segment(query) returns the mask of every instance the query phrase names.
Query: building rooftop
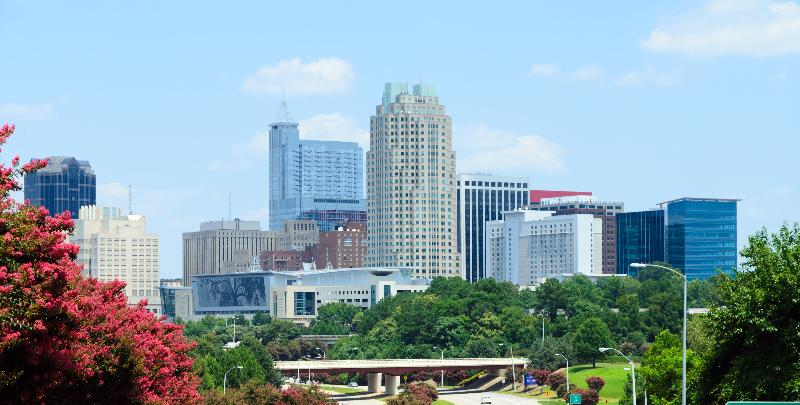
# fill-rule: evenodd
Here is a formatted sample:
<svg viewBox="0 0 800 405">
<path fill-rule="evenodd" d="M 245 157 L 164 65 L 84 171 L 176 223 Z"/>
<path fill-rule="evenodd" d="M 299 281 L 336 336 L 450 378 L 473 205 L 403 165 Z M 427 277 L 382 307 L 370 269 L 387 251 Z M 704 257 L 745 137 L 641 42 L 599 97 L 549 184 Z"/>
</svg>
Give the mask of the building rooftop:
<svg viewBox="0 0 800 405">
<path fill-rule="evenodd" d="M 694 197 L 682 197 L 679 198 L 658 203 L 659 206 L 661 206 L 681 201 L 697 201 L 718 202 L 738 202 L 742 199 L 720 198 L 716 198 Z"/>
</svg>

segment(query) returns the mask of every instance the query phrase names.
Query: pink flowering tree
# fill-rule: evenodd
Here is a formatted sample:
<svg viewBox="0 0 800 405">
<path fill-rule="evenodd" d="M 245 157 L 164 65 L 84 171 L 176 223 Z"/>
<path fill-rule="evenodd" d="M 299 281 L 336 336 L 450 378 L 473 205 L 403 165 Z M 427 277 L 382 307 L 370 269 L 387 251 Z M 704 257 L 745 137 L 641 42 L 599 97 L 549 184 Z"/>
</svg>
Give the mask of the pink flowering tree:
<svg viewBox="0 0 800 405">
<path fill-rule="evenodd" d="M 81 266 L 74 261 L 79 247 L 65 242 L 74 225 L 69 212 L 49 217 L 46 209 L 16 202 L 9 196 L 10 192 L 20 190 L 19 177 L 45 166 L 47 161 L 35 161 L 21 166 L 16 156 L 8 167 L 0 163 L 0 402 L 37 403 L 164 403 L 196 403 L 201 401 L 197 392 L 198 380 L 192 372 L 192 361 L 188 353 L 192 346 L 182 335 L 181 326 L 166 323 L 144 309 L 144 303 L 132 307 L 128 305 L 121 282 L 106 283 L 81 276 Z M 14 131 L 14 125 L 0 126 L 0 150 Z"/>
</svg>

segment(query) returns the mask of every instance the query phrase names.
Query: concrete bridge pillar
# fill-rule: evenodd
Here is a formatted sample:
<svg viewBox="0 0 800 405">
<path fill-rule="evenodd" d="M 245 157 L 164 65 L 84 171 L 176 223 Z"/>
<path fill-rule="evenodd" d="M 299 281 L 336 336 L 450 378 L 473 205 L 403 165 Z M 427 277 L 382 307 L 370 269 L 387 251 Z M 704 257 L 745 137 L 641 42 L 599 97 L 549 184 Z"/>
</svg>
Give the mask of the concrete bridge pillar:
<svg viewBox="0 0 800 405">
<path fill-rule="evenodd" d="M 380 389 L 381 383 L 382 373 L 367 373 L 368 389 L 368 393 L 380 393 Z"/>
<path fill-rule="evenodd" d="M 499 377 L 505 377 L 507 373 L 507 370 L 504 368 L 500 369 L 494 369 L 488 370 L 488 372 L 490 376 Z"/>
<path fill-rule="evenodd" d="M 400 376 L 396 376 L 387 374 L 385 377 L 385 393 L 388 395 L 397 395 L 398 391 L 398 388 L 400 384 Z"/>
</svg>

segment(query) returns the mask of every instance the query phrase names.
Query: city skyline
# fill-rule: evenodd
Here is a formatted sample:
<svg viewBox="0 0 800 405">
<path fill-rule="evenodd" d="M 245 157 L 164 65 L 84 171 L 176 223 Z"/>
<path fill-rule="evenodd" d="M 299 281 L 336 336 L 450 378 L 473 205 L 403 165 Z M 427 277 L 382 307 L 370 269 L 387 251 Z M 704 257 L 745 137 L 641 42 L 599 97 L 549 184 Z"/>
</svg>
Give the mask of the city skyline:
<svg viewBox="0 0 800 405">
<path fill-rule="evenodd" d="M 128 184 L 133 184 L 133 212 L 147 215 L 149 231 L 161 237 L 162 278 L 180 276 L 181 235 L 201 222 L 228 217 L 228 192 L 233 193 L 233 217 L 260 221 L 266 229 L 267 173 L 265 136 L 284 89 L 305 139 L 357 141 L 365 150 L 374 103 L 385 81 L 417 77 L 436 84 L 452 118 L 457 173 L 480 171 L 530 178 L 530 188 L 592 190 L 599 200 L 623 201 L 630 212 L 654 208 L 658 202 L 683 197 L 740 198 L 739 247 L 762 225 L 774 231 L 780 223 L 800 220 L 794 204 L 800 185 L 793 166 L 799 128 L 792 100 L 798 86 L 798 49 L 774 46 L 756 29 L 796 14 L 771 15 L 765 3 L 754 2 L 729 9 L 711 7 L 726 2 L 628 3 L 623 17 L 611 18 L 612 31 L 602 17 L 620 12 L 599 4 L 586 4 L 585 17 L 541 6 L 523 5 L 517 13 L 473 9 L 451 10 L 451 17 L 471 24 L 435 26 L 440 5 L 428 16 L 403 9 L 402 16 L 423 18 L 431 31 L 403 33 L 418 46 L 419 59 L 376 65 L 374 61 L 391 54 L 378 39 L 355 35 L 368 28 L 378 33 L 382 10 L 344 9 L 322 4 L 303 18 L 331 33 L 324 38 L 295 31 L 293 44 L 282 43 L 280 33 L 296 22 L 273 20 L 269 26 L 255 22 L 268 15 L 294 12 L 288 5 L 259 5 L 234 26 L 227 11 L 166 5 L 156 13 L 132 5 L 99 6 L 87 13 L 64 6 L 4 1 L 1 12 L 15 15 L 0 27 L 14 61 L 0 67 L 0 121 L 17 123 L 17 134 L 5 151 L 23 156 L 66 155 L 89 161 L 97 176 L 97 205 L 128 207 Z M 686 36 L 702 36 L 696 27 L 706 19 L 710 31 L 735 21 L 754 29 L 753 41 L 741 46 L 697 41 L 692 49 Z M 505 22 L 479 35 L 467 26 L 499 17 Z M 206 34 L 212 20 L 224 26 Z M 144 23 L 150 28 L 147 33 L 130 27 Z M 152 59 L 166 59 L 170 64 L 147 63 Z M 347 23 L 362 25 L 356 30 L 347 30 Z M 799 43 L 780 36 L 780 43 Z M 88 44 L 75 50 L 70 43 Z M 570 23 L 558 26 L 568 15 Z"/>
</svg>

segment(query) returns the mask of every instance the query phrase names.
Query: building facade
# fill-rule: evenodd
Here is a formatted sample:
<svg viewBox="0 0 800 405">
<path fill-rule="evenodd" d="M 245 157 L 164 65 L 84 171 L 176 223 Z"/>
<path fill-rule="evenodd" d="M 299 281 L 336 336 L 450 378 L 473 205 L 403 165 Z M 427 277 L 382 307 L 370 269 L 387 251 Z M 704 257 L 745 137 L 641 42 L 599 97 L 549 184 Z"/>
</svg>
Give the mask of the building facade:
<svg viewBox="0 0 800 405">
<path fill-rule="evenodd" d="M 333 269 L 356 268 L 364 267 L 364 263 L 367 252 L 367 233 L 365 224 L 358 222 L 347 222 L 330 232 L 323 232 L 319 234 L 319 243 L 315 246 L 313 251 L 314 261 L 318 269 L 328 268 Z"/>
<path fill-rule="evenodd" d="M 287 251 L 298 250 L 303 250 L 307 248 L 316 245 L 319 241 L 320 230 L 317 222 L 313 220 L 284 220 L 277 236 L 277 245 L 275 250 L 283 250 Z"/>
<path fill-rule="evenodd" d="M 259 254 L 259 262 L 262 269 L 268 271 L 294 271 L 301 270 L 305 267 L 313 265 L 314 259 L 313 247 L 309 247 L 302 250 L 276 250 L 264 251 Z"/>
<path fill-rule="evenodd" d="M 424 84 L 415 85 L 411 94 L 406 83 L 386 83 L 381 104 L 376 107 L 376 113 L 370 118 L 370 148 L 367 154 L 368 201 L 367 205 L 368 265 L 372 267 L 408 267 L 414 269 L 417 277 L 456 277 L 460 275 L 460 262 L 457 250 L 456 181 L 456 157 L 452 141 L 452 123 L 433 86 Z"/>
<path fill-rule="evenodd" d="M 666 262 L 683 271 L 688 279 L 705 279 L 721 271 L 732 275 L 737 263 L 737 199 L 693 198 L 681 198 L 659 204 L 665 209 L 666 245 Z"/>
<path fill-rule="evenodd" d="M 315 210 L 304 210 L 298 218 L 302 220 L 314 220 L 318 225 L 320 232 L 327 232 L 334 231 L 340 225 L 347 222 L 354 223 L 361 223 L 366 225 L 366 210 L 350 210 L 332 209 L 328 210 L 320 209 Z"/>
<path fill-rule="evenodd" d="M 570 196 L 543 198 L 540 202 L 531 204 L 530 209 L 544 211 L 550 211 L 557 215 L 591 214 L 602 220 L 603 233 L 602 270 L 603 274 L 615 274 L 617 270 L 617 253 L 616 249 L 617 235 L 616 216 L 624 211 L 624 202 L 607 202 L 595 201 L 593 197 L 582 195 Z"/>
<path fill-rule="evenodd" d="M 70 211 L 72 218 L 76 218 L 82 206 L 96 205 L 96 176 L 88 161 L 80 161 L 72 157 L 54 156 L 47 158 L 48 163 L 46 167 L 24 175 L 24 198 L 34 205 L 45 207 L 52 216 L 66 211 Z"/>
<path fill-rule="evenodd" d="M 104 281 L 120 280 L 126 283 L 124 291 L 130 305 L 135 305 L 143 299 L 147 300 L 146 310 L 160 314 L 161 306 L 159 289 L 160 285 L 160 249 L 158 236 L 147 233 L 145 217 L 141 215 L 122 215 L 119 208 L 84 206 L 79 209 L 74 231 L 69 237 L 70 241 L 81 247 L 76 261 L 84 266 L 83 274 Z"/>
<path fill-rule="evenodd" d="M 489 221 L 500 220 L 504 212 L 526 207 L 529 201 L 528 182 L 526 178 L 516 177 L 498 176 L 482 174 L 459 174 L 457 184 L 457 238 L 458 246 L 461 257 L 461 273 L 463 278 L 471 282 L 475 282 L 486 277 L 485 264 L 485 223 Z"/>
<path fill-rule="evenodd" d="M 363 149 L 354 142 L 300 140 L 298 124 L 291 119 L 284 100 L 276 122 L 270 125 L 269 138 L 269 229 L 274 231 L 280 228 L 284 220 L 293 220 L 301 218 L 305 212 L 309 212 L 330 211 L 343 211 L 339 215 L 352 214 L 357 220 L 360 212 L 364 212 L 363 168 Z M 323 226 L 330 228 L 332 224 L 327 223 Z"/>
<path fill-rule="evenodd" d="M 549 198 L 571 197 L 578 196 L 592 196 L 592 192 L 574 191 L 552 190 L 530 190 L 530 200 L 531 204 L 536 203 L 540 203 L 542 199 Z"/>
<path fill-rule="evenodd" d="M 537 284 L 544 279 L 569 274 L 603 274 L 600 257 L 602 249 L 602 220 L 591 215 L 583 214 L 554 216 L 552 212 L 546 211 L 517 210 L 503 213 L 503 220 L 486 222 L 486 267 L 487 277 L 492 277 L 500 281 L 508 281 L 518 285 L 526 285 Z"/>
<path fill-rule="evenodd" d="M 328 303 L 344 303 L 364 308 L 368 308 L 378 303 L 381 299 L 403 293 L 423 291 L 429 287 L 429 281 L 413 278 L 413 269 L 397 268 L 356 268 L 341 270 L 307 270 L 292 272 L 255 272 L 197 276 L 193 277 L 192 288 L 195 318 L 210 314 L 251 314 L 261 311 L 267 312 L 275 319 L 285 319 L 304 324 L 316 317 L 318 307 Z"/>
<path fill-rule="evenodd" d="M 665 235 L 664 210 L 658 209 L 638 212 L 617 213 L 616 217 L 617 233 L 616 249 L 617 253 L 617 274 L 629 274 L 631 263 L 642 263 L 665 262 L 665 246 L 664 239 Z"/>
<path fill-rule="evenodd" d="M 277 233 L 268 231 L 261 231 L 259 221 L 242 221 L 238 219 L 231 221 L 212 221 L 201 223 L 199 231 L 183 233 L 182 241 L 183 247 L 183 278 L 184 286 L 189 286 L 193 275 L 229 273 L 239 271 L 245 271 L 250 267 L 252 259 L 264 251 L 276 249 L 277 241 Z"/>
</svg>

